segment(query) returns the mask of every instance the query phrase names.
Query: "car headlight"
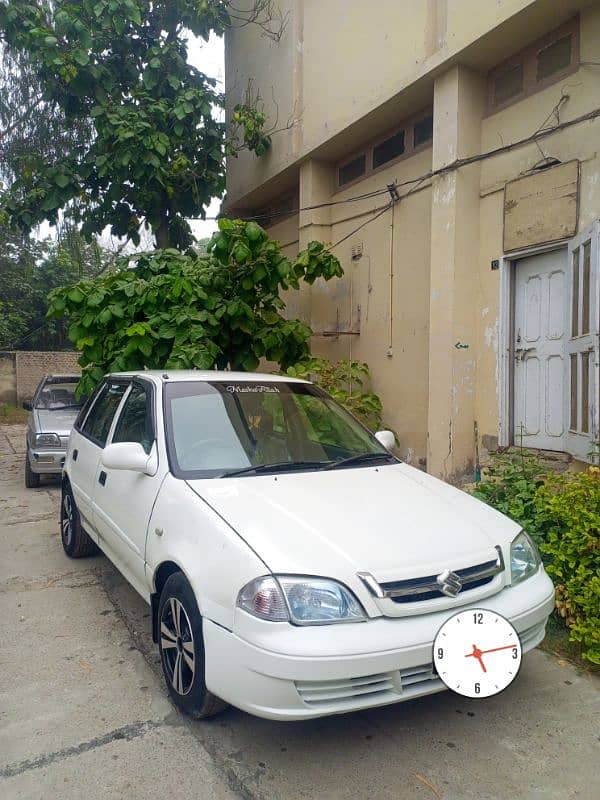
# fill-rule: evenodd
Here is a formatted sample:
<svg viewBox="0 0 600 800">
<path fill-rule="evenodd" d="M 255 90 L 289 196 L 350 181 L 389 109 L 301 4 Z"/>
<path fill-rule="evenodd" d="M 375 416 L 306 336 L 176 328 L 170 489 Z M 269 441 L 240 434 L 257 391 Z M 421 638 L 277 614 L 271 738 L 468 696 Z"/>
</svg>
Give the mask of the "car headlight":
<svg viewBox="0 0 600 800">
<path fill-rule="evenodd" d="M 41 433 L 35 435 L 35 447 L 56 447 L 61 445 L 60 437 L 55 433 Z"/>
<path fill-rule="evenodd" d="M 271 621 L 288 621 L 297 625 L 313 625 L 362 621 L 366 620 L 365 612 L 356 597 L 343 585 L 330 579 L 279 575 L 277 576 L 263 576 L 252 581 L 242 588 L 238 595 L 237 602 L 238 607 L 259 618 Z"/>
<path fill-rule="evenodd" d="M 510 552 L 511 558 L 511 585 L 515 585 L 528 578 L 536 572 L 541 564 L 541 560 L 539 554 L 535 545 L 529 536 L 523 531 L 512 540 Z"/>
</svg>

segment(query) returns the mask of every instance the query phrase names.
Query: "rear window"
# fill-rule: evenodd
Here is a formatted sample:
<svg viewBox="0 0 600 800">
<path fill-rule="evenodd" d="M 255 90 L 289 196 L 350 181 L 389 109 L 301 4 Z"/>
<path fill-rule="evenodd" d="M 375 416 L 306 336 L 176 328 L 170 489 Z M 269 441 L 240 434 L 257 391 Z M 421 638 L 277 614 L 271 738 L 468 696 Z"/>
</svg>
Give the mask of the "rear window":
<svg viewBox="0 0 600 800">
<path fill-rule="evenodd" d="M 121 382 L 109 381 L 102 386 L 82 427 L 81 432 L 101 447 L 105 446 L 114 417 L 128 384 Z"/>
<path fill-rule="evenodd" d="M 75 394 L 78 383 L 78 379 L 66 379 L 62 380 L 54 379 L 44 381 L 36 396 L 34 404 L 36 409 L 45 410 L 59 410 L 69 408 L 79 408 L 83 405 L 85 398 L 77 399 Z"/>
</svg>

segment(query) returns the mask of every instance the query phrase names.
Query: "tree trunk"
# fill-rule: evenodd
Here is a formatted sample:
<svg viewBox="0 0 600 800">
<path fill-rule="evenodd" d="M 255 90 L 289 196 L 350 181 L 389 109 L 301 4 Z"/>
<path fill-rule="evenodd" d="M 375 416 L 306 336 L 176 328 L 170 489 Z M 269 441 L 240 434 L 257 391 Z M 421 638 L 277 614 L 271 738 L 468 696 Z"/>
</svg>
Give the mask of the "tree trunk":
<svg viewBox="0 0 600 800">
<path fill-rule="evenodd" d="M 169 233 L 168 228 L 168 218 L 166 213 L 163 213 L 159 226 L 156 232 L 156 245 L 157 249 L 164 249 L 170 247 Z"/>
</svg>

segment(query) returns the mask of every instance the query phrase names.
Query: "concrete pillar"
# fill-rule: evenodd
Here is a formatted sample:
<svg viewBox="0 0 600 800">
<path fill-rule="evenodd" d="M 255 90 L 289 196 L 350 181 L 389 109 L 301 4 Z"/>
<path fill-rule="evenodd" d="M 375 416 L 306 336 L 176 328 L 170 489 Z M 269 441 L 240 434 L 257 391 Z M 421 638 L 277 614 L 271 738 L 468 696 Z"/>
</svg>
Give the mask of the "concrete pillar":
<svg viewBox="0 0 600 800">
<path fill-rule="evenodd" d="M 334 168 L 330 164 L 314 160 L 310 160 L 300 165 L 299 182 L 299 207 L 304 208 L 330 202 L 334 187 Z M 316 240 L 326 243 L 331 240 L 331 207 L 325 207 L 299 212 L 299 251 L 305 249 L 310 241 Z M 319 306 L 319 288 L 301 284 L 301 292 L 291 292 L 286 298 L 289 315 L 300 319 L 313 327 L 311 319 L 320 319 L 320 311 L 311 307 L 314 298 Z"/>
<path fill-rule="evenodd" d="M 475 344 L 479 239 L 480 167 L 478 163 L 432 178 L 431 254 L 428 428 L 428 472 L 454 482 L 473 471 L 475 448 L 474 432 L 476 361 Z M 483 77 L 462 66 L 455 66 L 437 79 L 434 88 L 433 171 L 448 165 L 457 159 L 480 153 L 481 121 L 485 106 L 485 82 Z"/>
</svg>

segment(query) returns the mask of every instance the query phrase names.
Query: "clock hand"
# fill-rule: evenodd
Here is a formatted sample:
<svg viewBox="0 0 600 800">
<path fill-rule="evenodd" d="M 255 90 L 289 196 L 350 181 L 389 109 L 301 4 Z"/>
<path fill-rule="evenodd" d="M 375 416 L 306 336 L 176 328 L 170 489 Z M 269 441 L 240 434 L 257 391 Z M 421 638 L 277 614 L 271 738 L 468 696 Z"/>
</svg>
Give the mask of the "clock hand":
<svg viewBox="0 0 600 800">
<path fill-rule="evenodd" d="M 501 650 L 514 648 L 515 646 L 514 644 L 510 644 L 505 646 L 484 650 L 480 652 L 483 653 L 489 653 L 499 651 Z"/>
<path fill-rule="evenodd" d="M 483 672 L 487 672 L 487 670 L 481 656 L 485 651 L 480 650 L 474 643 L 473 645 L 473 652 L 466 654 L 465 657 L 472 657 L 476 658 L 479 662 Z"/>
</svg>

